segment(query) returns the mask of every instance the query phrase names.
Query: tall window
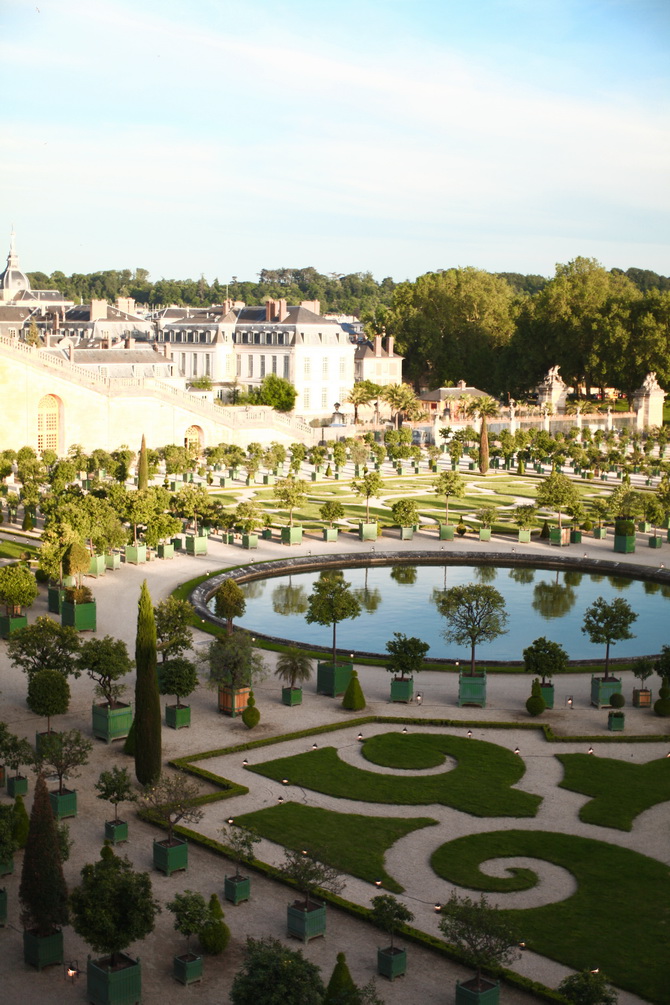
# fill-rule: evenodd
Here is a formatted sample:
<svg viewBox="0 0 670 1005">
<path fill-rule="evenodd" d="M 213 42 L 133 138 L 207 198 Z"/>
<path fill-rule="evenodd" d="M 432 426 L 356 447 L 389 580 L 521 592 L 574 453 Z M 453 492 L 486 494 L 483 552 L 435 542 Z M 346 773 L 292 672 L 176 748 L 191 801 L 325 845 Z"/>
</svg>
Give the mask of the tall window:
<svg viewBox="0 0 670 1005">
<path fill-rule="evenodd" d="M 306 410 L 310 408 L 311 397 L 309 389 L 305 389 L 303 393 L 303 406 Z"/>
<path fill-rule="evenodd" d="M 339 361 L 339 374 L 340 378 L 344 378 L 346 375 L 346 359 L 342 356 Z"/>
<path fill-rule="evenodd" d="M 284 379 L 289 379 L 289 356 L 284 354 L 283 359 L 283 375 Z"/>
<path fill-rule="evenodd" d="M 277 373 L 277 357 L 278 356 L 274 355 L 271 358 L 271 365 L 272 373 L 275 374 Z"/>
<path fill-rule="evenodd" d="M 197 378 L 198 374 L 198 354 L 193 352 L 192 357 L 192 376 Z"/>
<path fill-rule="evenodd" d="M 311 358 L 304 358 L 304 375 L 305 379 L 310 378 L 311 376 Z"/>
<path fill-rule="evenodd" d="M 212 372 L 212 368 L 211 364 L 212 358 L 212 353 L 205 353 L 205 372 L 206 376 L 211 376 Z"/>
<path fill-rule="evenodd" d="M 39 452 L 47 449 L 58 451 L 59 447 L 59 401 L 54 395 L 46 395 L 38 402 L 37 423 L 37 448 Z"/>
<path fill-rule="evenodd" d="M 265 375 L 265 363 L 266 359 L 265 355 L 261 355 L 260 358 L 260 376 L 262 379 Z"/>
<path fill-rule="evenodd" d="M 322 390 L 321 401 L 321 407 L 326 408 L 328 404 L 328 392 L 325 388 Z"/>
<path fill-rule="evenodd" d="M 329 361 L 327 356 L 325 356 L 322 361 L 322 375 L 325 381 L 328 379 L 329 371 Z"/>
<path fill-rule="evenodd" d="M 236 373 L 239 378 L 242 374 L 242 357 L 237 355 L 236 360 Z"/>
<path fill-rule="evenodd" d="M 200 449 L 202 441 L 202 430 L 197 426 L 191 426 L 185 431 L 184 442 L 184 446 L 188 449 Z"/>
<path fill-rule="evenodd" d="M 247 357 L 248 359 L 248 369 L 247 376 L 249 377 L 253 377 L 253 357 L 251 354 Z"/>
</svg>

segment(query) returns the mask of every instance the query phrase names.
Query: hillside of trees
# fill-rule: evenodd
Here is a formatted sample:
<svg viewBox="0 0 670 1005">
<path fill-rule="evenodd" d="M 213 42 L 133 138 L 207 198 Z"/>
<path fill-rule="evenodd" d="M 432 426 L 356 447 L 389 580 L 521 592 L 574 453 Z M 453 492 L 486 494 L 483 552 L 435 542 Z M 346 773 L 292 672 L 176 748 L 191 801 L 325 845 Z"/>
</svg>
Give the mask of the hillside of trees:
<svg viewBox="0 0 670 1005">
<path fill-rule="evenodd" d="M 656 371 L 660 383 L 670 387 L 670 278 L 637 268 L 605 270 L 596 260 L 579 257 L 566 265 L 557 265 L 554 277 L 508 273 L 493 274 L 473 267 L 438 270 L 398 284 L 388 277 L 378 283 L 370 273 L 321 275 L 315 268 L 262 270 L 255 282 L 232 277 L 228 286 L 216 280 L 150 280 L 147 269 L 111 271 L 81 275 L 29 273 L 33 288 L 57 288 L 76 302 L 129 296 L 144 306 L 175 304 L 203 306 L 222 302 L 226 296 L 254 305 L 279 296 L 291 303 L 319 299 L 322 311 L 360 315 L 370 336 L 383 331 L 396 337 L 396 350 L 406 356 L 404 375 L 419 389 L 452 384 L 461 379 L 492 394 L 521 396 L 556 363 L 568 384 L 602 387 L 613 386 L 630 395 L 649 371 Z"/>
</svg>

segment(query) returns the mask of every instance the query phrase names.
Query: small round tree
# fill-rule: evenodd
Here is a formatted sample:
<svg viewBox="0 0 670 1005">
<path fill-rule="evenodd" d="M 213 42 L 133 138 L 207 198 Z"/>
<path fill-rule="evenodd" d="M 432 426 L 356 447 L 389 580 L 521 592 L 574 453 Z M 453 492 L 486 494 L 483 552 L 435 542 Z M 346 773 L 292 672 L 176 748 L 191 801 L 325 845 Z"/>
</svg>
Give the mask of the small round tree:
<svg viewBox="0 0 670 1005">
<path fill-rule="evenodd" d="M 281 871 L 295 886 L 304 898 L 303 902 L 298 901 L 295 906 L 307 911 L 312 901 L 311 899 L 317 888 L 326 889 L 334 893 L 339 893 L 344 886 L 337 869 L 320 861 L 316 854 L 306 850 L 286 849 L 285 854 L 284 864 L 280 867 Z"/>
<path fill-rule="evenodd" d="M 62 795 L 64 791 L 64 782 L 66 778 L 77 777 L 76 769 L 86 765 L 93 746 L 92 742 L 86 738 L 75 729 L 60 733 L 52 732 L 42 737 L 37 758 L 39 769 L 46 767 L 51 769 L 50 773 L 56 775 L 58 779 L 58 794 Z"/>
<path fill-rule="evenodd" d="M 256 706 L 253 690 L 250 690 L 246 707 L 242 713 L 242 720 L 245 726 L 249 729 L 255 728 L 258 724 L 260 722 L 261 714 L 259 710 Z"/>
<path fill-rule="evenodd" d="M 343 620 L 357 618 L 361 613 L 361 605 L 358 599 L 351 591 L 351 584 L 344 579 L 341 573 L 334 571 L 329 571 L 321 574 L 319 578 L 313 585 L 308 608 L 305 619 L 308 624 L 316 623 L 325 626 L 332 625 L 333 630 L 332 643 L 332 658 L 333 664 L 337 663 L 336 654 L 336 636 L 337 624 Z"/>
<path fill-rule="evenodd" d="M 173 899 L 166 904 L 167 909 L 175 915 L 174 929 L 186 937 L 186 955 L 190 955 L 190 940 L 195 935 L 199 935 L 203 928 L 211 919 L 209 907 L 202 894 L 186 889 L 181 893 L 177 893 Z"/>
<path fill-rule="evenodd" d="M 559 985 L 558 990 L 571 1005 L 616 1005 L 618 997 L 614 989 L 608 984 L 605 976 L 599 972 L 586 970 L 566 977 Z"/>
<path fill-rule="evenodd" d="M 492 585 L 469 584 L 464 586 L 455 586 L 443 592 L 436 602 L 440 614 L 445 617 L 448 626 L 444 633 L 445 640 L 459 644 L 469 643 L 471 648 L 470 675 L 474 676 L 476 672 L 475 657 L 475 648 L 478 643 L 492 641 L 500 635 L 506 633 L 507 616 L 504 598 Z"/>
<path fill-rule="evenodd" d="M 196 783 L 180 775 L 163 775 L 155 785 L 145 787 L 141 798 L 150 820 L 167 828 L 167 845 L 172 845 L 174 838 L 174 828 L 179 822 L 196 823 L 202 819 L 204 813 L 195 803 L 200 793 Z"/>
<path fill-rule="evenodd" d="M 122 953 L 131 943 L 143 939 L 153 931 L 160 906 L 154 898 L 151 880 L 148 873 L 136 873 L 128 859 L 117 857 L 110 846 L 104 845 L 97 863 L 85 865 L 81 872 L 82 882 L 71 894 L 72 924 L 74 929 L 95 952 L 105 954 L 96 964 L 104 969 L 112 969 Z"/>
<path fill-rule="evenodd" d="M 133 791 L 132 784 L 127 768 L 119 768 L 115 766 L 110 770 L 101 772 L 95 787 L 98 792 L 98 798 L 110 802 L 114 807 L 114 823 L 118 823 L 118 807 L 120 803 L 137 801 L 137 794 Z"/>
<path fill-rule="evenodd" d="M 344 509 L 343 504 L 335 500 L 329 500 L 320 507 L 319 512 L 322 520 L 327 523 L 332 528 L 335 521 L 342 519 L 344 515 Z"/>
<path fill-rule="evenodd" d="M 209 955 L 219 955 L 224 952 L 230 939 L 230 931 L 224 920 L 225 916 L 217 894 L 213 893 L 210 898 L 208 906 L 208 920 L 199 933 L 199 939 L 202 950 Z"/>
<path fill-rule="evenodd" d="M 394 896 L 386 894 L 374 897 L 371 902 L 371 908 L 370 919 L 375 925 L 390 936 L 390 951 L 394 951 L 394 935 L 401 925 L 411 922 L 414 918 L 414 914 Z"/>
<path fill-rule="evenodd" d="M 459 897 L 454 891 L 448 902 L 442 906 L 439 927 L 447 942 L 460 950 L 466 962 L 476 970 L 476 976 L 472 985 L 473 990 L 482 990 L 488 985 L 482 979 L 482 968 L 495 967 L 511 962 L 518 957 L 517 947 L 519 942 L 518 935 L 503 913 L 491 905 L 483 893 L 477 902 L 467 897 Z"/>
<path fill-rule="evenodd" d="M 267 989 L 271 987 L 274 1001 L 287 1005 L 322 1005 L 324 988 L 316 965 L 304 958 L 302 952 L 291 950 L 277 939 L 269 938 L 258 940 L 249 938 L 246 945 L 244 963 L 234 978 L 230 994 L 231 1005 L 258 1005 L 267 995 Z"/>
<path fill-rule="evenodd" d="M 529 714 L 534 717 L 543 713 L 546 708 L 546 704 L 541 692 L 541 686 L 539 678 L 535 678 L 532 683 L 530 696 L 526 702 L 526 708 Z"/>
<path fill-rule="evenodd" d="M 419 523 L 419 515 L 418 506 L 415 500 L 411 499 L 401 499 L 392 504 L 391 510 L 393 523 L 402 528 L 412 527 Z"/>
<path fill-rule="evenodd" d="M 260 842 L 260 837 L 250 830 L 236 824 L 230 819 L 227 826 L 223 827 L 220 832 L 223 840 L 227 847 L 229 856 L 235 863 L 236 870 L 234 879 L 238 880 L 242 878 L 240 871 L 240 864 L 253 862 L 254 856 L 254 845 Z"/>
<path fill-rule="evenodd" d="M 22 608 L 31 606 L 38 595 L 38 588 L 35 577 L 29 569 L 16 565 L 11 565 L 0 568 L 0 603 L 5 605 L 7 618 L 21 615 Z"/>
<path fill-rule="evenodd" d="M 551 679 L 553 674 L 567 670 L 568 664 L 568 658 L 567 654 L 561 645 L 540 636 L 529 646 L 523 650 L 524 670 L 541 676 L 543 684 L 547 683 L 547 678 Z"/>
<path fill-rule="evenodd" d="M 133 665 L 124 642 L 108 635 L 103 638 L 94 638 L 82 644 L 79 655 L 79 667 L 96 683 L 95 692 L 96 696 L 102 699 L 104 704 L 111 709 L 117 707 L 120 698 L 127 688 L 119 681 L 131 671 Z"/>
<path fill-rule="evenodd" d="M 27 700 L 28 707 L 36 715 L 46 717 L 47 721 L 47 734 L 51 734 L 51 717 L 57 715 L 63 715 L 67 713 L 70 701 L 70 689 L 68 681 L 62 674 L 55 670 L 42 669 L 29 678 Z"/>
<path fill-rule="evenodd" d="M 389 654 L 389 661 L 385 664 L 386 670 L 398 679 L 404 680 L 406 676 L 411 677 L 422 671 L 426 655 L 430 648 L 429 644 L 423 643 L 418 637 L 408 637 L 402 633 L 394 632 L 394 638 L 386 643 L 386 649 Z"/>
<path fill-rule="evenodd" d="M 617 597 L 608 604 L 603 597 L 599 597 L 586 610 L 581 631 L 588 636 L 592 644 L 606 644 L 604 675 L 604 680 L 610 679 L 609 672 L 609 658 L 610 646 L 621 640 L 626 640 L 636 637 L 629 629 L 638 616 L 631 608 L 627 601 L 621 597 Z"/>
<path fill-rule="evenodd" d="M 215 607 L 215 614 L 226 621 L 226 630 L 228 635 L 233 635 L 233 622 L 235 618 L 240 618 L 245 614 L 246 604 L 244 593 L 235 580 L 229 578 L 224 580 L 214 593 Z"/>
<path fill-rule="evenodd" d="M 181 698 L 186 698 L 195 690 L 199 682 L 197 671 L 193 663 L 182 657 L 177 657 L 159 665 L 159 690 L 162 695 L 173 695 L 176 699 L 176 707 L 181 709 Z"/>
</svg>

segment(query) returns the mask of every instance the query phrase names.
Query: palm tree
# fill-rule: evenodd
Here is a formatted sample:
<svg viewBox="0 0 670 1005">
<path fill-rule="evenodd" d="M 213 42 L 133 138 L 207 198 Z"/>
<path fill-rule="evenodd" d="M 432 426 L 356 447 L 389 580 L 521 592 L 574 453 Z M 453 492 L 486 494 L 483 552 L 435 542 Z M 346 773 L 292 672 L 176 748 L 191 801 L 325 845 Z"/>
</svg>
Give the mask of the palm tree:
<svg viewBox="0 0 670 1005">
<path fill-rule="evenodd" d="M 382 389 L 381 394 L 382 399 L 389 404 L 394 414 L 395 426 L 398 428 L 401 413 L 407 410 L 412 410 L 415 406 L 416 400 L 416 394 L 409 385 L 403 384 L 389 384 Z"/>
<path fill-rule="evenodd" d="M 344 399 L 345 403 L 351 403 L 354 407 L 354 424 L 358 424 L 358 409 L 360 406 L 367 405 L 377 396 L 367 381 L 362 381 L 355 384 Z"/>
<path fill-rule="evenodd" d="M 290 647 L 281 653 L 277 661 L 275 673 L 290 689 L 295 689 L 296 683 L 301 684 L 309 680 L 312 674 L 312 661 L 305 651 L 297 647 Z"/>
<path fill-rule="evenodd" d="M 499 404 L 495 399 L 489 396 L 482 396 L 472 400 L 467 408 L 467 413 L 470 418 L 479 417 L 481 421 L 479 437 L 479 469 L 481 474 L 485 474 L 489 467 L 489 448 L 487 428 L 487 419 L 496 417 L 499 413 Z"/>
</svg>

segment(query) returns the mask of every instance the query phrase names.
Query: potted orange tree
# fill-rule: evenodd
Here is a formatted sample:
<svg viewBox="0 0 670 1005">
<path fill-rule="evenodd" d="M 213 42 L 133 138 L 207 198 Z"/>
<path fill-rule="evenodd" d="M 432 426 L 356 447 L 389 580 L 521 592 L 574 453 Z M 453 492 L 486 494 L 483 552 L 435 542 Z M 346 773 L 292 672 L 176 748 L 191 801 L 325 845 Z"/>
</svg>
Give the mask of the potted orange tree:
<svg viewBox="0 0 670 1005">
<path fill-rule="evenodd" d="M 155 867 L 169 877 L 175 871 L 185 870 L 188 865 L 188 844 L 186 840 L 175 835 L 174 830 L 175 826 L 182 821 L 186 823 L 197 823 L 202 819 L 203 813 L 196 804 L 199 794 L 198 785 L 181 775 L 163 775 L 156 784 L 145 787 L 142 797 L 147 819 L 166 828 L 167 838 L 153 841 L 153 859 Z"/>
<path fill-rule="evenodd" d="M 406 973 L 407 961 L 407 953 L 405 949 L 394 946 L 394 934 L 402 924 L 410 923 L 414 918 L 413 913 L 403 904 L 392 895 L 385 894 L 374 897 L 371 902 L 372 907 L 370 918 L 375 925 L 390 936 L 390 947 L 377 950 L 377 965 L 379 974 L 391 980 Z"/>
<path fill-rule="evenodd" d="M 306 850 L 286 850 L 284 863 L 280 870 L 304 897 L 287 906 L 287 934 L 300 939 L 306 943 L 311 939 L 326 934 L 326 904 L 313 898 L 316 889 L 326 889 L 334 893 L 339 893 L 343 884 L 336 869 L 323 863 L 313 854 Z"/>
<path fill-rule="evenodd" d="M 114 820 L 105 822 L 105 840 L 115 845 L 128 840 L 128 822 L 118 818 L 118 805 L 123 802 L 136 802 L 137 796 L 132 787 L 132 783 L 127 769 L 115 766 L 110 770 L 101 772 L 98 782 L 94 785 L 98 792 L 98 798 L 106 800 L 114 806 Z"/>
<path fill-rule="evenodd" d="M 90 679 L 95 682 L 95 695 L 103 701 L 92 704 L 92 730 L 94 736 L 107 742 L 127 737 L 131 727 L 133 718 L 132 705 L 120 700 L 127 687 L 120 680 L 131 671 L 133 665 L 124 642 L 108 635 L 103 638 L 95 638 L 83 643 L 79 653 L 79 664 L 82 672 L 86 672 Z"/>
<path fill-rule="evenodd" d="M 173 975 L 180 983 L 187 985 L 201 980 L 203 971 L 203 957 L 191 951 L 190 942 L 193 935 L 198 935 L 211 920 L 211 913 L 209 907 L 202 894 L 187 889 L 181 893 L 177 893 L 173 899 L 167 903 L 167 909 L 174 914 L 174 929 L 186 937 L 186 951 L 173 957 Z"/>
<path fill-rule="evenodd" d="M 23 607 L 30 607 L 38 595 L 38 589 L 35 577 L 29 569 L 19 565 L 11 565 L 0 568 L 0 603 L 5 605 L 5 616 L 0 616 L 0 637 L 6 638 L 19 629 L 24 628 L 27 624 L 27 617 L 22 612 Z"/>
<path fill-rule="evenodd" d="M 228 827 L 222 828 L 221 833 L 223 840 L 227 847 L 229 856 L 234 860 L 236 867 L 234 876 L 226 875 L 224 881 L 224 892 L 225 898 L 236 906 L 250 898 L 251 877 L 240 874 L 240 867 L 242 863 L 250 863 L 254 857 L 254 846 L 261 840 L 253 831 L 235 824 L 233 818 L 228 818 Z"/>
<path fill-rule="evenodd" d="M 447 620 L 447 627 L 443 634 L 446 640 L 461 645 L 470 644 L 470 669 L 459 673 L 459 687 L 458 706 L 475 705 L 486 708 L 486 670 L 477 670 L 475 659 L 475 650 L 478 643 L 492 641 L 506 631 L 507 616 L 504 598 L 493 586 L 486 584 L 469 584 L 453 587 L 443 592 L 437 601 L 438 612 Z"/>
<path fill-rule="evenodd" d="M 385 665 L 387 671 L 393 675 L 391 683 L 391 693 L 390 698 L 392 702 L 409 702 L 413 700 L 414 678 L 415 674 L 420 673 L 423 668 L 425 658 L 430 646 L 416 637 L 408 637 L 402 633 L 394 632 L 394 638 L 386 643 L 386 648 L 389 655 L 389 661 Z"/>
</svg>

